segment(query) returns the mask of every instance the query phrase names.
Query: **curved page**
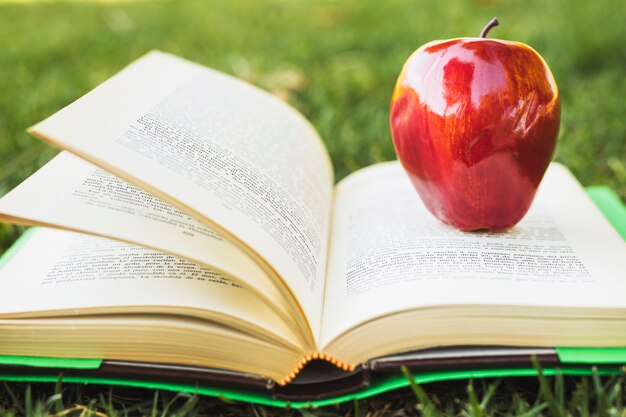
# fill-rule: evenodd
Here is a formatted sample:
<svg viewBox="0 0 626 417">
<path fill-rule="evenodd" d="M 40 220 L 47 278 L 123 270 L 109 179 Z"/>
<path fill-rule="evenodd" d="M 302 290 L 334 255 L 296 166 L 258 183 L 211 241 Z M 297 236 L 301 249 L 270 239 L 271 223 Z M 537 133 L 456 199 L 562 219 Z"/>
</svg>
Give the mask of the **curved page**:
<svg viewBox="0 0 626 417">
<path fill-rule="evenodd" d="M 0 271 L 0 318 L 46 317 L 103 314 L 122 314 L 155 313 L 205 318 L 244 332 L 298 349 L 301 342 L 281 318 L 255 295 L 218 272 L 160 252 L 121 242 L 83 234 L 51 229 L 39 228 Z"/>
<path fill-rule="evenodd" d="M 68 152 L 62 152 L 16 188 L 0 199 L 0 219 L 21 223 L 50 226 L 108 237 L 163 251 L 221 271 L 261 296 L 289 322 L 295 323 L 293 305 L 281 294 L 274 281 L 255 262 L 232 243 L 210 227 L 146 192 Z"/>
<path fill-rule="evenodd" d="M 230 236 L 252 256 L 260 257 L 269 271 L 281 277 L 300 304 L 314 333 L 319 331 L 326 259 L 329 214 L 332 200 L 332 168 L 322 142 L 310 124 L 289 106 L 268 94 L 239 80 L 163 53 L 152 52 L 134 63 L 84 97 L 32 128 L 33 134 L 73 152 L 158 196 Z"/>
<path fill-rule="evenodd" d="M 587 196 L 576 180 L 562 165 L 552 163 L 546 174 L 531 208 L 523 220 L 507 232 L 463 232 L 442 223 L 427 211 L 398 162 L 374 165 L 349 176 L 338 185 L 323 323 L 322 348 L 350 329 L 376 319 L 409 310 L 438 306 L 527 306 L 530 316 L 545 307 L 565 312 L 574 309 L 603 309 L 623 312 L 626 307 L 624 272 L 626 268 L 626 245 Z"/>
</svg>

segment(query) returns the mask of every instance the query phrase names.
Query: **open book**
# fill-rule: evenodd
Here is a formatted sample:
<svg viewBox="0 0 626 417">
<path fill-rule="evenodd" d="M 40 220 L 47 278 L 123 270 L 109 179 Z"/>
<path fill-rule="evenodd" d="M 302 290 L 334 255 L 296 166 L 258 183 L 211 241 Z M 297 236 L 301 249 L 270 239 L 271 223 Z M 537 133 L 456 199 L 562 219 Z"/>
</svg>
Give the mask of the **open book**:
<svg viewBox="0 0 626 417">
<path fill-rule="evenodd" d="M 336 185 L 328 153 L 314 128 L 296 111 L 278 99 L 242 81 L 164 53 L 153 52 L 139 59 L 90 93 L 29 130 L 38 137 L 65 150 L 0 201 L 2 221 L 40 226 L 0 269 L 0 355 L 114 359 L 211 367 L 265 376 L 283 384 L 290 382 L 309 360 L 323 358 L 345 371 L 376 357 L 431 347 L 469 345 L 626 347 L 626 245 L 584 193 L 574 177 L 563 166 L 552 163 L 526 219 L 505 233 L 460 232 L 439 222 L 428 213 L 397 162 L 382 163 L 355 172 Z"/>
</svg>

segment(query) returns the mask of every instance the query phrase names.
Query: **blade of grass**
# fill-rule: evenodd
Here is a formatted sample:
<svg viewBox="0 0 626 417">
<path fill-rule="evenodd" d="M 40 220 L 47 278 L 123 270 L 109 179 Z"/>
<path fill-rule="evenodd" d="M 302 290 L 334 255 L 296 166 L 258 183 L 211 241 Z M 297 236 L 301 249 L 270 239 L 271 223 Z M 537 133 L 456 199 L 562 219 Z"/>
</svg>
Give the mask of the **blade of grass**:
<svg viewBox="0 0 626 417">
<path fill-rule="evenodd" d="M 481 409 L 484 410 L 486 409 L 491 399 L 495 394 L 496 391 L 501 382 L 501 379 L 497 379 L 496 381 L 490 384 L 488 388 L 486 393 L 483 398 L 480 405 Z"/>
<path fill-rule="evenodd" d="M 109 392 L 108 398 L 105 399 L 104 395 L 101 392 L 99 395 L 100 405 L 101 407 L 109 417 L 118 417 L 118 415 L 113 403 L 112 387 L 110 387 Z"/>
<path fill-rule="evenodd" d="M 525 413 L 517 415 L 517 417 L 533 417 L 539 415 L 544 409 L 548 408 L 548 404 L 544 402 L 540 404 L 533 407 Z"/>
<path fill-rule="evenodd" d="M 158 409 L 158 399 L 159 391 L 157 390 L 156 389 L 154 395 L 153 399 L 151 413 L 151 417 L 157 417 Z"/>
<path fill-rule="evenodd" d="M 62 397 L 62 384 L 63 374 L 59 373 L 57 380 L 55 385 L 54 392 L 55 395 L 53 397 L 58 395 L 58 400 L 57 398 L 54 402 L 54 409 L 57 414 L 64 410 L 66 408 L 63 403 Z"/>
<path fill-rule="evenodd" d="M 439 411 L 435 405 L 430 399 L 426 393 L 415 381 L 412 375 L 406 366 L 402 366 L 401 371 L 403 375 L 409 382 L 411 388 L 416 398 L 422 406 L 421 410 L 424 415 L 428 417 L 441 417 Z"/>
<path fill-rule="evenodd" d="M 550 388 L 547 378 L 544 376 L 543 371 L 536 357 L 534 355 L 531 359 L 532 364 L 535 369 L 537 373 L 537 377 L 539 381 L 541 394 L 544 400 L 547 404 L 550 412 L 553 417 L 564 417 L 563 411 L 559 406 Z"/>
<path fill-rule="evenodd" d="M 588 380 L 587 378 L 583 378 L 580 384 L 578 384 L 577 388 L 572 397 L 571 401 L 570 410 L 578 409 L 581 417 L 589 417 L 590 401 Z"/>
<path fill-rule="evenodd" d="M 560 410 L 565 410 L 565 400 L 564 381 L 563 376 L 559 368 L 558 370 L 557 368 L 555 378 L 555 385 L 554 389 L 556 400 L 559 406 Z"/>
<path fill-rule="evenodd" d="M 466 387 L 466 391 L 468 395 L 470 407 L 472 412 L 471 415 L 474 417 L 482 417 L 482 410 L 478 401 L 478 399 L 473 386 L 473 382 L 470 378 L 470 380 Z"/>
<path fill-rule="evenodd" d="M 170 400 L 170 401 L 166 402 L 166 398 L 164 396 L 163 399 L 163 409 L 161 413 L 161 417 L 166 417 L 170 414 L 169 411 L 171 407 L 177 400 L 183 396 L 183 394 L 179 393 Z"/>
<path fill-rule="evenodd" d="M 198 397 L 196 393 L 188 398 L 178 410 L 171 415 L 173 417 L 179 417 L 194 416 L 198 414 Z"/>
<path fill-rule="evenodd" d="M 17 409 L 17 411 L 23 415 L 27 414 L 26 413 L 25 409 L 22 407 L 21 403 L 18 399 L 14 392 L 11 389 L 9 385 L 6 382 L 2 385 L 4 385 L 5 389 L 7 392 L 12 401 L 13 407 Z"/>
<path fill-rule="evenodd" d="M 609 405 L 608 401 L 598 374 L 597 368 L 595 365 L 592 369 L 592 378 L 596 400 L 596 415 L 601 416 L 606 416 Z"/>
<path fill-rule="evenodd" d="M 619 410 L 623 408 L 624 390 L 624 386 L 626 386 L 626 378 L 622 377 L 620 377 L 619 382 L 614 388 L 616 392 L 616 408 Z"/>
<path fill-rule="evenodd" d="M 33 410 L 31 384 L 27 384 L 25 392 L 24 405 L 25 412 L 25 416 L 32 416 L 33 414 Z"/>
</svg>

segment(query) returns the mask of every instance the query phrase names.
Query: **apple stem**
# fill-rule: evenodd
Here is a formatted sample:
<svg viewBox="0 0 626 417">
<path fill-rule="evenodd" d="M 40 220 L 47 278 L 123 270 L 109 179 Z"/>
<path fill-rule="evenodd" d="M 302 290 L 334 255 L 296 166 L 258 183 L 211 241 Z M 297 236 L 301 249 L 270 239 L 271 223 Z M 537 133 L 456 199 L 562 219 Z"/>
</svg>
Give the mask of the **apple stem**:
<svg viewBox="0 0 626 417">
<path fill-rule="evenodd" d="M 497 17 L 494 17 L 483 29 L 480 34 L 480 38 L 486 38 L 487 35 L 490 30 L 494 27 L 498 26 L 499 24 Z"/>
</svg>

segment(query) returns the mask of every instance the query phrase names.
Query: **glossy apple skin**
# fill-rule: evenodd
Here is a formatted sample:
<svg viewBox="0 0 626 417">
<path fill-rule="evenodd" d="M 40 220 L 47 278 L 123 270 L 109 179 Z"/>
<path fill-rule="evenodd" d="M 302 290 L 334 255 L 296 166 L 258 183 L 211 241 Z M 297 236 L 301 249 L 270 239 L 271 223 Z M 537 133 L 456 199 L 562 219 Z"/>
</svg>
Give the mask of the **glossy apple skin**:
<svg viewBox="0 0 626 417">
<path fill-rule="evenodd" d="M 390 127 L 396 154 L 427 208 L 439 219 L 461 230 L 501 230 L 510 228 L 522 219 L 532 203 L 538 187 L 554 153 L 560 122 L 560 101 L 557 86 L 547 65 L 533 49 L 521 43 L 481 38 L 463 38 L 427 43 L 414 52 L 403 67 L 392 96 L 390 112 Z"/>
</svg>

